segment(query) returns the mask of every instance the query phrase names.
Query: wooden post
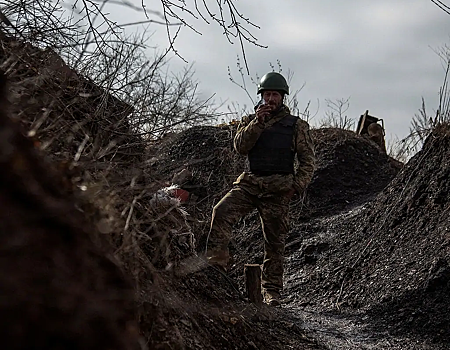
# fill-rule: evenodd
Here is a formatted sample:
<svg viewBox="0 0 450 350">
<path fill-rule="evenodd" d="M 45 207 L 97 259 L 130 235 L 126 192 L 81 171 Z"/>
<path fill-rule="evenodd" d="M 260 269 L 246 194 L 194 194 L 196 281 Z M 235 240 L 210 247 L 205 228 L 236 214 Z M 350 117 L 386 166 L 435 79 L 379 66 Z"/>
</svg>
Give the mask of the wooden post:
<svg viewBox="0 0 450 350">
<path fill-rule="evenodd" d="M 246 283 L 246 290 L 249 301 L 258 306 L 261 306 L 263 302 L 262 298 L 261 287 L 261 266 L 258 264 L 246 264 L 244 267 L 244 271 Z"/>
</svg>

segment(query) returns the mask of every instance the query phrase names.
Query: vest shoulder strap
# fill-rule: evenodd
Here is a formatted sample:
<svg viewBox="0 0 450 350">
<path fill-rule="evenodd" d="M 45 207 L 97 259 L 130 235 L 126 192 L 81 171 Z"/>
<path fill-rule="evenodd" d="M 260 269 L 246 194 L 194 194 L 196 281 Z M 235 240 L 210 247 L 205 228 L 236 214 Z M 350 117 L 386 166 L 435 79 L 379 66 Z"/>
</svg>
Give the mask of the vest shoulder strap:
<svg viewBox="0 0 450 350">
<path fill-rule="evenodd" d="M 297 122 L 299 119 L 298 117 L 290 115 L 288 115 L 282 119 L 278 122 L 285 126 L 294 126 Z"/>
</svg>

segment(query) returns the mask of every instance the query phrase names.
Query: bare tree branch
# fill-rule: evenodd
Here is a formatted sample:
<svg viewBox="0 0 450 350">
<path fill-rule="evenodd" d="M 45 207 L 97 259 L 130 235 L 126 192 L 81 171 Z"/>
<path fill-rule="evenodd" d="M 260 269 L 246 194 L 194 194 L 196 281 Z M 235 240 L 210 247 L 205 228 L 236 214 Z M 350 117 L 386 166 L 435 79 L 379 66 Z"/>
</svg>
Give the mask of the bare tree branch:
<svg viewBox="0 0 450 350">
<path fill-rule="evenodd" d="M 446 5 L 446 4 L 439 0 L 431 0 L 432 4 L 433 3 L 446 13 L 450 15 L 450 6 Z"/>
</svg>

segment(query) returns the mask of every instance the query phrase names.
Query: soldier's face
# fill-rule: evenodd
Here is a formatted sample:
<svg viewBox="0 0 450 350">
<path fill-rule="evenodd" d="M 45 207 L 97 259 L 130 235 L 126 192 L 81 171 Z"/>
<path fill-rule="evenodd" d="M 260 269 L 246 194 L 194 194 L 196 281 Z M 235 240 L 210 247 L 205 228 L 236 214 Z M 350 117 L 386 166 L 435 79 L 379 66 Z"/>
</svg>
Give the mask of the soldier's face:
<svg viewBox="0 0 450 350">
<path fill-rule="evenodd" d="M 270 109 L 271 111 L 275 111 L 277 108 L 281 106 L 283 99 L 283 98 L 282 94 L 277 91 L 268 90 L 264 90 L 262 94 L 262 98 L 263 98 L 266 104 Z"/>
</svg>

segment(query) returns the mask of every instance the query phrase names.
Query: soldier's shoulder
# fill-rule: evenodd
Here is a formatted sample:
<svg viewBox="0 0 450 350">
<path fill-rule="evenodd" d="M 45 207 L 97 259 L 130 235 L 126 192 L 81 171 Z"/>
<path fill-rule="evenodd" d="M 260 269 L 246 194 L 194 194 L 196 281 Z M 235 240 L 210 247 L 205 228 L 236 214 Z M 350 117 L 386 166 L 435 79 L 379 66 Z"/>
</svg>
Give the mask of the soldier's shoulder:
<svg viewBox="0 0 450 350">
<path fill-rule="evenodd" d="M 296 124 L 297 128 L 302 129 L 309 129 L 309 123 L 301 118 L 297 116 L 293 116 L 295 119 L 296 117 Z"/>
</svg>

